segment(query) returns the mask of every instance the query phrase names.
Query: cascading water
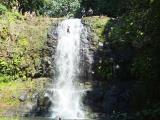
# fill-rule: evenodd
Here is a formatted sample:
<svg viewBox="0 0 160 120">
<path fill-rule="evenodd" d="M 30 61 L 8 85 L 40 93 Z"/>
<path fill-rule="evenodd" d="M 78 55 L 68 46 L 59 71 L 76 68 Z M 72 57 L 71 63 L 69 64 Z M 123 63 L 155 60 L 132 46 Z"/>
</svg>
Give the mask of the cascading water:
<svg viewBox="0 0 160 120">
<path fill-rule="evenodd" d="M 58 38 L 58 42 L 56 50 L 55 59 L 56 72 L 54 80 L 54 84 L 52 87 L 53 96 L 50 96 L 53 104 L 52 111 L 52 117 L 54 118 L 58 116 L 59 117 L 63 119 L 80 119 L 85 118 L 85 114 L 83 110 L 82 109 L 82 105 L 81 101 L 83 93 L 83 91 L 78 84 L 79 84 L 79 76 L 81 72 L 80 62 L 81 56 L 80 54 L 82 45 L 81 41 L 82 39 L 86 39 L 86 34 L 84 34 L 84 29 L 83 24 L 82 24 L 80 19 L 68 19 L 70 20 L 65 20 L 61 22 L 58 26 L 57 30 Z M 83 33 L 83 38 L 82 36 Z"/>
</svg>

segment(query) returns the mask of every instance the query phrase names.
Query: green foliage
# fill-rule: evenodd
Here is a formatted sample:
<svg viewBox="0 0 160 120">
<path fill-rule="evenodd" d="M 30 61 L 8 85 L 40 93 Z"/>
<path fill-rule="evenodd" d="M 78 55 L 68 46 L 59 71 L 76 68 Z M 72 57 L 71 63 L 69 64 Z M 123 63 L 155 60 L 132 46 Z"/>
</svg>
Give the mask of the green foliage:
<svg viewBox="0 0 160 120">
<path fill-rule="evenodd" d="M 26 48 L 29 44 L 29 40 L 28 42 L 27 38 L 23 38 L 18 41 L 18 45 L 22 47 L 22 48 Z"/>
<path fill-rule="evenodd" d="M 34 76 L 35 70 L 36 72 L 36 68 L 40 63 L 40 51 L 39 51 L 43 46 L 44 41 L 47 39 L 47 30 L 49 26 L 50 23 L 51 25 L 51 19 L 47 18 L 47 19 L 39 17 L 28 18 L 27 16 L 24 20 L 24 16 L 17 12 L 16 12 L 6 12 L 6 13 L 0 16 L 0 70 L 1 78 L 0 82 L 9 82 L 13 80 L 19 79 L 24 80 L 30 79 L 30 77 Z"/>
<path fill-rule="evenodd" d="M 7 6 L 7 8 L 11 10 L 12 9 L 15 7 L 17 10 L 23 14 L 26 12 L 31 12 L 29 13 L 36 12 L 37 15 L 46 15 L 54 17 L 69 16 L 74 16 L 80 8 L 80 0 L 10 0 L 1 0 L 3 5 Z M 4 7 L 2 6 L 0 6 L 0 9 L 1 7 L 3 11 L 4 9 Z"/>
<path fill-rule="evenodd" d="M 128 120 L 129 119 L 127 113 L 122 113 L 118 112 L 117 114 L 117 112 L 113 112 L 113 114 L 111 116 L 111 120 Z"/>
<path fill-rule="evenodd" d="M 5 76 L 2 77 L 1 83 L 2 82 L 8 82 L 8 81 L 18 79 L 19 77 L 24 78 L 25 81 L 26 77 L 25 71 L 23 71 L 21 70 L 21 66 L 22 58 L 18 56 L 14 56 L 13 58 L 8 61 L 0 59 L 0 70 L 1 68 L 0 73 Z M 12 76 L 11 79 L 9 79 L 7 80 L 8 76 Z"/>
<path fill-rule="evenodd" d="M 152 70 L 153 72 L 152 67 L 152 59 L 149 54 L 151 53 L 147 53 L 147 51 L 145 51 L 145 52 L 140 54 L 140 56 L 137 55 L 136 59 L 135 57 L 134 59 L 131 70 L 135 77 L 138 78 L 140 79 L 138 80 L 145 80 L 143 79 L 147 80 L 152 79 L 152 72 L 153 74 Z M 150 73 L 151 74 L 146 74 L 146 73 Z"/>
<path fill-rule="evenodd" d="M 5 13 L 7 10 L 6 6 L 5 6 L 1 4 L 0 5 L 0 15 Z"/>
<path fill-rule="evenodd" d="M 28 12 L 26 11 L 33 12 L 33 11 L 36 12 L 38 14 L 40 9 L 43 8 L 44 4 L 45 4 L 45 0 L 18 0 L 18 4 L 19 4 L 18 10 L 23 13 Z"/>
<path fill-rule="evenodd" d="M 17 117 L 13 117 L 15 118 L 11 117 L 4 117 L 0 116 L 0 120 L 21 120 Z"/>
<path fill-rule="evenodd" d="M 136 113 L 136 118 L 137 116 L 138 120 L 147 120 L 145 119 L 154 120 L 158 120 L 160 115 L 160 104 L 158 104 L 160 103 L 156 104 L 149 108 L 144 109 L 141 111 Z"/>
<path fill-rule="evenodd" d="M 11 8 L 14 7 L 16 4 L 17 0 L 0 0 L 0 2 L 4 5 L 9 9 L 13 9 Z"/>
<path fill-rule="evenodd" d="M 12 76 L 7 76 L 3 74 L 0 74 L 0 83 L 4 83 L 8 82 L 12 80 Z"/>
<path fill-rule="evenodd" d="M 128 9 L 129 11 L 131 2 L 130 0 L 129 1 L 127 0 L 82 0 L 81 4 L 83 8 L 85 8 L 87 12 L 91 7 L 93 9 L 94 15 L 106 15 L 114 17 L 119 16 L 127 12 Z"/>
<path fill-rule="evenodd" d="M 104 29 L 105 31 L 105 25 L 108 24 L 109 20 L 110 22 L 110 18 L 105 16 L 102 17 L 102 18 L 98 16 L 94 16 L 90 17 L 85 17 L 84 16 L 83 21 L 85 21 L 85 24 L 91 27 L 92 31 L 96 34 L 96 37 L 98 37 L 98 40 L 93 42 L 96 42 L 96 47 L 98 47 L 98 43 L 100 42 L 104 42 L 105 40 Z"/>
<path fill-rule="evenodd" d="M 1 3 L 6 6 L 9 10 L 16 9 L 20 12 L 24 13 L 28 11 L 30 12 L 34 12 L 33 11 L 37 13 L 38 14 L 40 9 L 44 6 L 46 0 L 0 0 Z"/>
<path fill-rule="evenodd" d="M 120 80 L 119 76 L 123 76 L 123 74 L 129 73 L 126 78 L 120 78 L 123 80 L 134 81 L 134 89 L 133 102 L 132 102 L 135 111 L 140 111 L 138 117 L 141 120 L 154 120 L 158 119 L 159 113 L 159 107 L 151 107 L 159 103 L 160 97 L 160 80 L 159 82 L 160 74 L 160 56 L 159 52 L 160 48 L 160 36 L 159 31 L 160 25 L 159 20 L 160 22 L 160 15 L 158 11 L 160 11 L 159 4 L 160 6 L 160 0 L 140 0 L 142 1 L 137 0 L 121 1 L 117 1 L 117 6 L 115 1 L 105 0 L 98 0 L 100 1 L 92 0 L 86 0 L 81 3 L 86 9 L 92 8 L 95 15 L 100 15 L 107 14 L 105 15 L 115 16 L 115 18 L 110 18 L 105 27 L 103 23 L 103 16 L 101 16 L 94 21 L 95 17 L 88 17 L 91 19 L 88 21 L 95 23 L 91 27 L 93 31 L 97 34 L 98 38 L 101 38 L 101 42 L 105 43 L 109 43 L 111 49 L 113 53 L 113 57 L 115 57 L 113 63 L 108 60 L 106 56 L 105 51 L 107 51 L 104 46 L 99 48 L 96 54 L 100 56 L 99 60 L 96 59 L 93 69 L 95 70 L 95 74 L 97 75 L 96 80 L 110 80 L 113 72 L 114 66 L 113 67 L 114 62 L 120 65 L 120 68 L 116 77 Z M 119 119 L 126 120 L 125 115 L 114 113 L 113 119 L 117 120 Z M 119 14 L 122 9 L 123 12 Z M 104 33 L 106 38 L 104 40 Z M 102 31 L 104 31 L 102 35 L 101 36 Z M 123 59 L 121 61 L 121 55 Z M 124 59 L 128 57 L 130 59 Z M 83 3 L 88 3 L 84 5 Z M 124 64 L 124 69 L 122 67 Z M 116 7 L 119 6 L 119 8 Z"/>
<path fill-rule="evenodd" d="M 79 8 L 80 10 L 80 4 L 79 0 L 48 0 L 41 11 L 43 13 L 46 15 L 54 17 L 57 16 L 55 17 L 68 16 L 74 16 L 76 13 Z"/>
<path fill-rule="evenodd" d="M 142 110 L 145 106 L 149 106 L 149 109 L 152 105 L 157 103 L 158 101 L 159 103 L 160 96 L 159 98 L 160 91 L 159 87 L 160 83 L 159 80 L 160 70 L 159 68 L 160 64 L 159 59 L 160 61 L 160 55 L 158 51 L 159 51 L 160 45 L 159 38 L 160 40 L 159 29 L 160 25 L 158 21 L 160 20 L 160 14 L 156 11 L 160 10 L 158 6 L 160 3 L 160 1 L 156 0 L 152 1 L 144 0 L 141 1 L 135 0 L 131 2 L 133 4 L 130 11 L 117 18 L 113 19 L 110 20 L 106 26 L 108 33 L 107 40 L 110 41 L 112 50 L 117 51 L 122 51 L 122 52 L 128 49 L 129 48 L 134 48 L 135 52 L 133 59 L 130 60 L 130 64 L 127 62 L 125 63 L 127 67 L 131 73 L 131 78 L 135 80 L 135 85 L 134 106 L 136 111 Z M 151 120 L 152 120 L 151 114 L 155 110 L 153 107 L 152 111 L 151 111 L 147 109 L 145 113 L 148 118 L 146 117 L 144 118 Z M 143 116 L 143 114 L 140 115 Z"/>
<path fill-rule="evenodd" d="M 143 9 L 136 6 L 136 8 L 133 8 L 133 11 L 129 13 L 124 15 L 117 19 L 111 20 L 108 26 L 111 26 L 109 31 L 109 40 L 110 40 L 112 44 L 112 48 L 117 51 L 124 50 L 128 48 L 129 47 L 133 47 L 137 50 L 139 51 L 137 55 L 134 60 L 132 64 L 131 71 L 133 72 L 133 76 L 137 78 L 142 80 L 145 79 L 151 79 L 152 75 L 152 64 L 151 51 L 150 51 L 152 48 L 149 50 L 145 48 L 146 44 L 150 43 L 149 42 L 150 37 L 149 34 L 146 34 L 147 27 L 145 26 L 147 25 L 149 21 L 147 16 L 148 12 L 147 10 L 151 9 L 150 8 L 148 4 L 150 4 L 149 3 L 143 1 L 142 3 L 143 3 L 145 7 Z M 143 11 L 146 10 L 146 12 Z M 143 51 L 140 50 L 143 49 Z"/>
<path fill-rule="evenodd" d="M 95 67 L 95 70 L 94 70 L 97 77 L 98 78 L 102 80 L 111 80 L 112 76 L 113 72 L 112 74 L 113 70 L 112 72 L 112 66 L 110 65 L 112 65 L 106 57 L 105 59 L 104 59 L 100 61 L 99 60 L 99 64 L 98 62 L 94 67 Z"/>
<path fill-rule="evenodd" d="M 6 19 L 7 21 L 8 19 L 9 24 L 11 22 L 15 22 L 17 20 L 23 20 L 23 16 L 18 12 L 6 12 L 4 16 Z"/>
<path fill-rule="evenodd" d="M 1 31 L 0 32 L 0 36 L 1 40 L 5 40 L 6 40 L 6 39 L 9 35 L 9 31 L 7 27 L 3 27 Z M 1 41 L 1 42 L 2 42 L 3 41 Z"/>
</svg>

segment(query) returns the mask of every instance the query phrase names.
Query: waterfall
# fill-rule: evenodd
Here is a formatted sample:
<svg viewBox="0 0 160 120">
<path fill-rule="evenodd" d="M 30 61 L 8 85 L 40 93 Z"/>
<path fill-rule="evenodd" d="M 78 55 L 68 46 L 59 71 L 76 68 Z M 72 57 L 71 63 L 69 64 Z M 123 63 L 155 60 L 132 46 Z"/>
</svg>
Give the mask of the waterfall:
<svg viewBox="0 0 160 120">
<path fill-rule="evenodd" d="M 58 38 L 58 42 L 56 50 L 55 58 L 56 74 L 55 74 L 53 83 L 52 88 L 53 95 L 51 97 L 50 95 L 53 104 L 52 111 L 52 117 L 54 118 L 59 117 L 63 119 L 83 119 L 85 118 L 85 114 L 83 108 L 82 102 L 82 97 L 84 93 L 82 89 L 79 84 L 79 77 L 81 73 L 81 50 L 83 45 L 82 41 L 83 39 L 83 43 L 86 39 L 86 32 L 84 32 L 84 28 L 82 23 L 80 19 L 67 19 L 69 20 L 65 20 L 60 23 L 59 24 L 57 30 Z"/>
</svg>

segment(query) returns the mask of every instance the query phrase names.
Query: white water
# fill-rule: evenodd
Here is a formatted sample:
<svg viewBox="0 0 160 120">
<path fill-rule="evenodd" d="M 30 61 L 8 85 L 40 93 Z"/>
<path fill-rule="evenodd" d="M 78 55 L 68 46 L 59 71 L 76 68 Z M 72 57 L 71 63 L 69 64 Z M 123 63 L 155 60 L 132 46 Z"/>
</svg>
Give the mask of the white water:
<svg viewBox="0 0 160 120">
<path fill-rule="evenodd" d="M 82 91 L 80 87 L 79 89 L 78 83 L 79 79 L 78 77 L 80 73 L 80 53 L 81 41 L 81 37 L 83 26 L 80 19 L 68 19 L 70 20 L 65 20 L 61 22 L 58 26 L 58 43 L 56 51 L 56 57 L 55 61 L 56 67 L 56 75 L 54 79 L 55 84 L 52 89 L 53 89 L 53 98 L 52 100 L 53 104 L 52 113 L 53 113 L 52 117 L 54 118 L 58 116 L 59 117 L 63 119 L 80 119 L 85 118 L 85 114 L 81 107 L 83 107 L 81 102 L 82 96 Z"/>
</svg>

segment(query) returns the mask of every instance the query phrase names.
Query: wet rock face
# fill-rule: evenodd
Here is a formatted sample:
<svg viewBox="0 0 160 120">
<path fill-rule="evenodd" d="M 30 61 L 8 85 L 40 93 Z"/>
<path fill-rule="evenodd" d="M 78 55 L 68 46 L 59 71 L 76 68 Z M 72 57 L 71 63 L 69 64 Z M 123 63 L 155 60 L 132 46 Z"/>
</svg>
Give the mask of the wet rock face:
<svg viewBox="0 0 160 120">
<path fill-rule="evenodd" d="M 81 23 L 82 21 L 82 23 L 85 27 L 83 31 L 83 32 L 87 32 L 86 33 L 85 35 L 82 33 L 82 37 L 81 46 L 82 46 L 81 51 L 81 59 L 80 63 L 81 69 L 81 74 L 80 79 L 84 82 L 91 81 L 93 80 L 93 76 L 94 72 L 92 66 L 94 63 L 94 53 L 96 52 L 98 44 L 98 38 L 91 28 L 91 26 L 87 24 L 86 23 L 84 19 L 82 19 Z M 82 38 L 85 36 L 85 38 L 85 39 Z M 87 47 L 87 52 L 86 50 Z"/>
<path fill-rule="evenodd" d="M 133 57 L 135 53 L 134 48 L 131 46 L 127 46 L 127 48 L 123 48 L 123 47 L 116 44 L 114 44 L 110 41 L 108 40 L 104 40 L 104 43 L 100 42 L 97 42 L 99 38 L 96 37 L 94 33 L 90 30 L 90 26 L 88 26 L 89 36 L 88 34 L 88 39 L 90 42 L 91 46 L 90 50 L 93 54 L 93 57 L 94 61 L 92 64 L 92 70 L 94 74 L 92 76 L 92 81 L 96 81 L 97 85 L 93 86 L 91 91 L 87 92 L 83 102 L 87 106 L 95 113 L 105 113 L 105 115 L 109 115 L 110 116 L 113 112 L 113 111 L 117 112 L 121 112 L 130 113 L 132 108 L 132 96 L 133 92 L 132 88 L 133 83 L 131 77 L 129 69 Z M 109 31 L 105 30 L 108 31 L 105 33 L 106 39 Z M 103 84 L 103 82 L 105 82 L 108 84 Z M 104 72 L 104 71 L 109 71 L 105 73 Z"/>
<path fill-rule="evenodd" d="M 55 60 L 54 56 L 57 44 L 58 39 L 57 28 L 58 23 L 56 23 L 51 29 L 48 33 L 47 38 L 48 38 L 45 44 L 45 45 L 41 51 L 41 65 L 35 76 L 38 77 L 40 76 L 45 77 L 49 77 L 51 78 L 53 76 L 54 72 L 54 58 Z"/>
<path fill-rule="evenodd" d="M 80 65 L 81 65 L 85 66 L 81 69 L 82 73 L 81 76 L 79 76 L 82 81 L 83 82 L 87 82 L 89 80 L 92 82 L 97 80 L 97 84 L 102 84 L 100 85 L 93 86 L 92 90 L 87 92 L 85 97 L 84 98 L 84 104 L 89 107 L 95 112 L 100 113 L 111 114 L 113 111 L 128 112 L 130 111 L 131 106 L 130 104 L 132 95 L 131 94 L 131 83 L 126 81 L 131 78 L 130 77 L 128 69 L 128 65 L 132 59 L 132 58 L 134 54 L 134 50 L 132 47 L 125 49 L 120 50 L 118 46 L 112 46 L 112 44 L 108 42 L 104 41 L 104 43 L 98 41 L 99 38 L 94 34 L 90 27 L 86 25 L 86 29 L 88 33 L 86 41 L 82 41 L 82 46 L 83 46 L 87 45 L 90 54 L 93 58 L 93 60 L 91 64 L 86 56 L 84 56 L 83 57 L 83 52 L 86 50 L 81 49 L 82 55 L 81 59 L 82 58 Z M 48 39 L 41 53 L 42 59 L 40 68 L 36 75 L 38 76 L 53 77 L 55 70 L 54 62 L 55 56 L 54 56 L 57 44 L 58 38 L 56 30 L 57 25 L 55 25 L 50 31 L 48 34 Z M 35 114 L 36 115 L 40 115 L 44 116 L 48 114 L 51 103 L 48 99 L 43 96 L 42 96 L 38 98 L 37 99 L 37 104 L 35 108 L 33 110 Z M 98 74 L 96 72 L 97 65 L 102 67 L 106 69 L 105 70 L 111 69 L 112 71 L 111 70 L 112 75 L 110 79 L 106 75 Z M 113 82 L 108 82 L 107 84 L 103 85 L 102 81 L 107 81 L 109 80 Z M 84 25 L 86 24 L 82 21 Z"/>
<path fill-rule="evenodd" d="M 118 112 L 122 112 L 123 114 L 123 112 L 127 113 L 131 112 L 132 91 L 131 90 L 133 89 L 130 89 L 131 85 L 131 83 L 122 81 L 119 83 L 117 83 L 111 86 L 110 87 L 107 91 L 106 93 L 105 91 L 103 102 L 103 108 L 104 112 L 108 114 L 112 114 L 114 112 L 112 111 Z"/>
<path fill-rule="evenodd" d="M 93 48 L 94 48 L 92 44 L 92 38 L 93 38 L 91 34 L 92 33 L 90 27 L 85 26 L 82 32 L 81 40 L 81 44 L 80 57 L 81 58 L 80 63 L 80 68 L 81 73 L 79 78 L 84 82 L 88 81 L 86 80 L 91 80 L 92 78 L 92 68 L 93 58 L 92 60 L 93 56 L 93 50 L 94 52 Z M 83 21 L 82 22 L 83 24 Z"/>
<path fill-rule="evenodd" d="M 102 88 L 98 87 L 96 88 L 92 89 L 94 90 L 88 91 L 87 92 L 85 98 L 83 102 L 84 104 L 90 106 L 90 108 L 93 110 L 91 111 L 97 112 L 102 111 L 103 107 L 103 104 L 102 104 L 105 92 Z"/>
<path fill-rule="evenodd" d="M 42 95 L 40 96 L 39 94 L 35 105 L 33 105 L 31 111 L 27 114 L 24 116 L 37 116 L 46 117 L 50 117 L 51 113 L 50 108 L 52 104 L 48 97 L 46 97 Z"/>
<path fill-rule="evenodd" d="M 104 85 L 99 85 L 93 86 L 92 90 L 88 91 L 87 92 L 84 98 L 83 103 L 86 107 L 87 106 L 92 110 L 93 114 L 97 113 L 100 114 L 104 114 L 105 116 L 109 115 L 110 117 L 113 113 L 114 112 L 131 113 L 132 104 L 132 93 L 131 84 L 130 82 L 126 82 L 122 81 L 119 83 L 114 83 L 104 87 Z M 101 117 L 103 116 L 98 116 Z"/>
<path fill-rule="evenodd" d="M 39 66 L 37 71 L 34 76 L 35 78 L 44 77 L 48 77 L 52 78 L 54 76 L 55 72 L 55 55 L 58 39 L 57 26 L 58 28 L 58 23 L 59 22 L 55 23 L 48 33 L 47 36 L 47 40 L 42 50 L 41 51 L 41 65 Z M 88 57 L 85 52 L 88 52 L 82 48 L 87 48 L 89 50 L 89 54 L 91 57 L 92 59 L 94 51 L 96 51 L 96 47 L 95 47 L 97 43 L 94 37 L 95 36 L 91 30 L 89 26 L 86 26 L 83 32 L 81 37 L 82 37 L 83 40 L 81 42 L 81 61 L 80 66 L 84 66 L 82 67 L 81 68 L 81 72 L 82 72 L 80 76 L 79 76 L 82 81 L 91 79 L 92 69 L 91 67 L 92 61 L 88 59 Z M 85 34 L 85 32 L 88 32 L 87 36 Z M 83 39 L 83 38 L 87 37 L 86 38 L 87 39 Z M 83 24 L 83 21 L 82 22 Z"/>
</svg>

